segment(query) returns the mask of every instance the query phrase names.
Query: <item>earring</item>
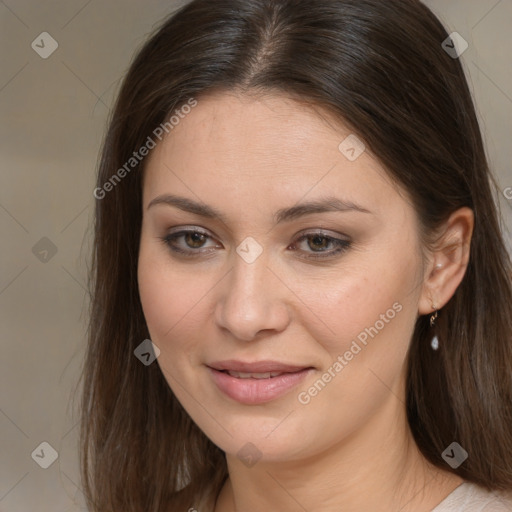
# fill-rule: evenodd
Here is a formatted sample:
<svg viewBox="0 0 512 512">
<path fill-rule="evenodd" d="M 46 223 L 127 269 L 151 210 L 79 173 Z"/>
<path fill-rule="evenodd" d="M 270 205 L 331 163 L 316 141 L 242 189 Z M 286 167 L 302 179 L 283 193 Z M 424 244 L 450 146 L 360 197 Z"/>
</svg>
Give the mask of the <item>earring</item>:
<svg viewBox="0 0 512 512">
<path fill-rule="evenodd" d="M 432 308 L 436 311 L 431 315 L 430 320 L 430 324 L 431 328 L 434 328 L 436 319 L 438 318 L 438 311 L 434 303 L 432 303 Z M 431 345 L 433 350 L 438 350 L 439 346 L 439 340 L 436 334 L 434 336 L 431 341 Z"/>
</svg>

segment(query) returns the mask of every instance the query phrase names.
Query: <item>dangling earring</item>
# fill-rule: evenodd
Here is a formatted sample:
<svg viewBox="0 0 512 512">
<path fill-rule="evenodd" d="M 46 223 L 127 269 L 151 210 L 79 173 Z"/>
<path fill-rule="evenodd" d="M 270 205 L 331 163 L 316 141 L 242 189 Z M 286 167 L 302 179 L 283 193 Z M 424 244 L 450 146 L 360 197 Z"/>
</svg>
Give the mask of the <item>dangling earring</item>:
<svg viewBox="0 0 512 512">
<path fill-rule="evenodd" d="M 432 302 L 432 308 L 436 311 L 431 315 L 430 320 L 430 324 L 431 328 L 434 328 L 436 319 L 438 318 L 438 311 L 435 305 Z M 439 341 L 438 337 L 434 333 L 434 336 L 431 341 L 431 345 L 433 350 L 438 350 L 439 346 Z"/>
</svg>

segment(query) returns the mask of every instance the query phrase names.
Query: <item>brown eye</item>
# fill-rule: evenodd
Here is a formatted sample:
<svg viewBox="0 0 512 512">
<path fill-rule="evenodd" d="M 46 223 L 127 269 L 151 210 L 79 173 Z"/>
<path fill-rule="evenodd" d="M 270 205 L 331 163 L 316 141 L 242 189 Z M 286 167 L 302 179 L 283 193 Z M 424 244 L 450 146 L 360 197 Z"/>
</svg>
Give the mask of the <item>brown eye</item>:
<svg viewBox="0 0 512 512">
<path fill-rule="evenodd" d="M 201 254 L 210 253 L 214 250 L 223 247 L 218 243 L 208 234 L 194 229 L 180 230 L 179 232 L 171 233 L 160 239 L 174 252 L 189 256 L 198 256 Z M 209 246 L 207 242 L 211 242 Z"/>
<path fill-rule="evenodd" d="M 332 258 L 340 255 L 351 247 L 351 241 L 327 235 L 322 232 L 314 232 L 316 233 L 303 234 L 291 247 L 293 251 L 298 249 L 305 254 L 299 257 L 306 259 L 311 259 Z"/>
<path fill-rule="evenodd" d="M 197 232 L 188 232 L 185 236 L 185 242 L 189 247 L 194 248 L 199 248 L 203 246 L 207 238 L 207 236 L 201 233 Z"/>
<path fill-rule="evenodd" d="M 328 238 L 324 236 L 318 235 L 308 235 L 307 238 L 308 242 L 308 246 L 313 250 L 323 251 L 327 249 L 331 240 Z"/>
</svg>

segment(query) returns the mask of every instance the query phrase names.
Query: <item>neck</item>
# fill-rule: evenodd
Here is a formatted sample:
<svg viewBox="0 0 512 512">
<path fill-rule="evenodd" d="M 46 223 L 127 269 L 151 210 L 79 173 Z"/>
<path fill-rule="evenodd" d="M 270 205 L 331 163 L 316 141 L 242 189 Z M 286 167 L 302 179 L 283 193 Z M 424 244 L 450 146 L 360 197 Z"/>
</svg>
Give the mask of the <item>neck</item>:
<svg viewBox="0 0 512 512">
<path fill-rule="evenodd" d="M 247 468 L 235 457 L 227 455 L 229 477 L 221 491 L 214 512 L 259 512 L 268 510 L 321 512 L 358 512 L 369 510 L 411 512 L 429 512 L 459 485 L 463 482 L 461 478 L 431 465 L 420 453 L 413 439 L 405 417 L 405 411 L 401 403 L 394 397 L 361 428 L 334 446 L 329 446 L 322 452 L 306 458 L 289 461 L 275 461 L 261 460 L 253 467 Z"/>
</svg>

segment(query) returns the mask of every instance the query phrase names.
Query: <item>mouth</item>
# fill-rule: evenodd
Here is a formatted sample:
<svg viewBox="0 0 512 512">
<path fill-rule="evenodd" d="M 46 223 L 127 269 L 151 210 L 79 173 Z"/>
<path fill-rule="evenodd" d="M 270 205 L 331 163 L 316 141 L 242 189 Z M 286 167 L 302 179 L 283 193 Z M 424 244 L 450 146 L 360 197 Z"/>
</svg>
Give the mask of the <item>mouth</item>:
<svg viewBox="0 0 512 512">
<path fill-rule="evenodd" d="M 254 405 L 265 403 L 276 399 L 288 393 L 301 382 L 315 369 L 310 366 L 300 366 L 271 361 L 263 361 L 252 363 L 248 363 L 237 361 L 224 361 L 207 365 L 210 374 L 219 391 L 231 399 L 243 404 Z"/>
<path fill-rule="evenodd" d="M 284 374 L 288 372 L 274 372 L 256 373 L 240 372 L 228 370 L 221 370 L 225 373 L 233 377 L 243 379 L 251 379 L 249 378 L 258 379 L 264 379 L 273 378 Z"/>
</svg>

